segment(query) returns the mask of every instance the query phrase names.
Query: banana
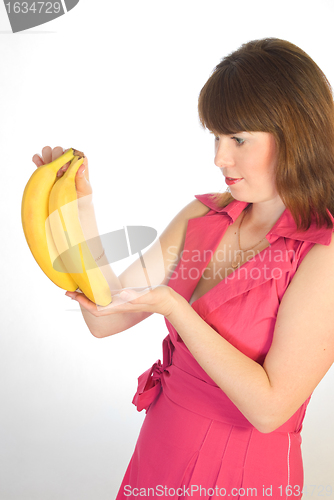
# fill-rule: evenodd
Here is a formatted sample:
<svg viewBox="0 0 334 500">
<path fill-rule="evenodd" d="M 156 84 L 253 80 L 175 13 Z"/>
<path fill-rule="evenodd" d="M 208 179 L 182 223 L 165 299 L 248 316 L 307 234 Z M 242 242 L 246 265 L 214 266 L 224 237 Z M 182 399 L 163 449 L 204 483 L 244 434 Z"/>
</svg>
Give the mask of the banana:
<svg viewBox="0 0 334 500">
<path fill-rule="evenodd" d="M 75 156 L 64 175 L 55 183 L 50 193 L 49 200 L 49 220 L 52 236 L 58 253 L 60 257 L 57 261 L 56 266 L 58 266 L 58 261 L 61 260 L 73 279 L 77 284 L 82 292 L 92 301 L 98 305 L 105 306 L 112 302 L 111 293 L 107 282 L 101 270 L 95 261 L 88 247 L 80 224 L 75 179 L 76 173 L 83 161 L 84 157 Z"/>
<path fill-rule="evenodd" d="M 49 279 L 60 288 L 70 291 L 75 291 L 78 287 L 76 283 L 67 272 L 65 266 L 59 266 L 58 271 L 53 268 L 53 261 L 57 251 L 50 236 L 50 230 L 48 226 L 49 207 L 48 209 L 49 197 L 52 187 L 57 181 L 57 171 L 69 161 L 73 159 L 75 150 L 71 148 L 55 161 L 37 168 L 32 174 L 25 187 L 23 194 L 21 208 L 21 215 L 22 225 L 25 237 L 30 250 L 37 263 Z"/>
</svg>

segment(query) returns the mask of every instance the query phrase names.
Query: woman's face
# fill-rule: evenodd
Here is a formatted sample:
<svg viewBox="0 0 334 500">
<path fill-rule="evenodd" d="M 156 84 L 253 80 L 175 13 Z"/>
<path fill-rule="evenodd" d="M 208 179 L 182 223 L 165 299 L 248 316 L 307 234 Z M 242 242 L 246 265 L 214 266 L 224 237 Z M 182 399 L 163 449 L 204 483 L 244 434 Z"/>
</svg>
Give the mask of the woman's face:
<svg viewBox="0 0 334 500">
<path fill-rule="evenodd" d="M 243 179 L 233 184 L 229 184 L 229 188 L 233 197 L 238 200 L 253 203 L 265 201 L 278 197 L 275 185 L 274 169 L 277 161 L 277 149 L 275 140 L 273 134 L 265 132 L 241 132 L 233 135 L 220 135 L 215 134 L 215 165 L 220 168 L 228 184 L 228 177 Z"/>
</svg>

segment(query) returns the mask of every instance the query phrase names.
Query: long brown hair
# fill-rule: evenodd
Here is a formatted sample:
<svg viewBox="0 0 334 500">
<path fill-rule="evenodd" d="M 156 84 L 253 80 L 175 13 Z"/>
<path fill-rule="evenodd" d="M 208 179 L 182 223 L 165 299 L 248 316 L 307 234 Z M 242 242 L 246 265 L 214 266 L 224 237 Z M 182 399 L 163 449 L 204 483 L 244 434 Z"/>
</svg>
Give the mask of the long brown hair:
<svg viewBox="0 0 334 500">
<path fill-rule="evenodd" d="M 306 230 L 310 227 L 312 215 L 315 215 L 318 226 L 334 227 L 326 210 L 326 207 L 334 216 L 334 105 L 331 85 L 324 74 L 314 61 L 305 52 L 295 45 L 287 41 L 275 38 L 267 38 L 248 42 L 224 58 L 216 67 L 200 93 L 198 103 L 199 118 L 203 127 L 220 134 L 233 134 L 243 131 L 259 131 L 272 133 L 275 138 L 278 149 L 278 159 L 275 175 L 277 191 L 286 207 L 290 210 L 298 229 Z M 235 199 L 227 192 L 213 196 L 219 207 L 223 207 Z"/>
</svg>

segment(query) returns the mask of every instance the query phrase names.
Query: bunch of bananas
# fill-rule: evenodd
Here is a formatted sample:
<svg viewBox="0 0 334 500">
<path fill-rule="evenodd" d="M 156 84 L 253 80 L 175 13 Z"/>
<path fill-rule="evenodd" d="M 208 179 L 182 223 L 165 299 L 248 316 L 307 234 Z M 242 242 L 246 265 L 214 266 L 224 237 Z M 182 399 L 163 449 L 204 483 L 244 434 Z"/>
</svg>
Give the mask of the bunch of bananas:
<svg viewBox="0 0 334 500">
<path fill-rule="evenodd" d="M 84 154 L 71 148 L 57 159 L 36 169 L 31 176 L 24 190 L 21 209 L 22 224 L 25 237 L 31 252 L 37 263 L 50 280 L 62 289 L 70 291 L 81 290 L 90 300 L 99 305 L 105 306 L 112 302 L 111 293 L 107 282 L 91 253 L 83 234 L 79 218 L 75 178 L 77 171 L 84 160 Z M 64 175 L 58 178 L 56 172 L 70 160 L 70 165 Z"/>
</svg>

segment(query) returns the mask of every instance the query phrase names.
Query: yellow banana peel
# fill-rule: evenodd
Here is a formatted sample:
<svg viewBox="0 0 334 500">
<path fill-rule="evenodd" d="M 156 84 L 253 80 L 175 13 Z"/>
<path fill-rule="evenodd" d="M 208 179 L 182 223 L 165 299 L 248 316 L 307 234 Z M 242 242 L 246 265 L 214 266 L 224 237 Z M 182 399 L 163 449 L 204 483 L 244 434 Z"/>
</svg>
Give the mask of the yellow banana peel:
<svg viewBox="0 0 334 500">
<path fill-rule="evenodd" d="M 95 261 L 88 247 L 81 227 L 78 210 L 78 203 L 75 182 L 75 176 L 85 157 L 75 156 L 67 170 L 59 180 L 54 184 L 49 197 L 49 216 L 48 220 L 56 251 L 55 255 L 60 256 L 57 260 L 57 267 L 61 261 L 74 281 L 85 295 L 92 301 L 98 305 L 105 306 L 112 302 L 112 298 L 109 286 L 101 270 Z"/>
<path fill-rule="evenodd" d="M 22 196 L 21 213 L 22 226 L 26 240 L 30 250 L 38 265 L 50 280 L 60 288 L 71 291 L 75 291 L 78 287 L 76 283 L 67 271 L 64 265 L 60 265 L 57 270 L 53 268 L 53 263 L 54 259 L 57 254 L 57 250 L 50 235 L 50 229 L 47 222 L 49 214 L 49 197 L 51 190 L 57 179 L 56 175 L 58 170 L 69 161 L 73 160 L 75 151 L 71 148 L 57 159 L 36 169 L 31 176 L 26 185 Z"/>
</svg>

